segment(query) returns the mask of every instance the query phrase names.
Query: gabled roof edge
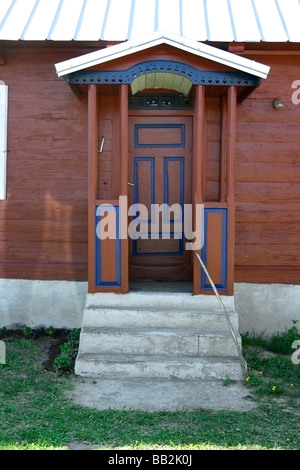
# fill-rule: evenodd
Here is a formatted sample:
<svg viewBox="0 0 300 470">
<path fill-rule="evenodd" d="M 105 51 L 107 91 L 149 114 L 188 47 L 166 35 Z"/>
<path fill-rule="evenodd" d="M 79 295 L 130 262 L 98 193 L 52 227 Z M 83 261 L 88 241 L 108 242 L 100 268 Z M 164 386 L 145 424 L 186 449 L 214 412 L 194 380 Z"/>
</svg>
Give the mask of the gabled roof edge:
<svg viewBox="0 0 300 470">
<path fill-rule="evenodd" d="M 163 44 L 167 44 L 195 55 L 224 65 L 265 79 L 269 73 L 270 67 L 257 62 L 214 47 L 167 32 L 159 32 L 136 40 L 128 41 L 115 45 L 65 61 L 55 64 L 56 72 L 59 77 L 94 66 L 109 62 L 113 60 Z"/>
</svg>

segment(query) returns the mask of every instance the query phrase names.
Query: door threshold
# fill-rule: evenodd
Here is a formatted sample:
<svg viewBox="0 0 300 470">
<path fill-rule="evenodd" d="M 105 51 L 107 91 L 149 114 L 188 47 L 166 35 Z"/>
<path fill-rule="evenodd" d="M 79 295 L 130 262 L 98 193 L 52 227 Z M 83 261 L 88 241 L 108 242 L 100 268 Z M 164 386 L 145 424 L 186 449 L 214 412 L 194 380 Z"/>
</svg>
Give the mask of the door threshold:
<svg viewBox="0 0 300 470">
<path fill-rule="evenodd" d="M 129 292 L 141 292 L 145 291 L 150 292 L 162 292 L 167 293 L 165 292 L 176 293 L 193 293 L 193 283 L 186 281 L 166 281 L 144 280 L 139 281 L 131 281 L 129 284 Z"/>
</svg>

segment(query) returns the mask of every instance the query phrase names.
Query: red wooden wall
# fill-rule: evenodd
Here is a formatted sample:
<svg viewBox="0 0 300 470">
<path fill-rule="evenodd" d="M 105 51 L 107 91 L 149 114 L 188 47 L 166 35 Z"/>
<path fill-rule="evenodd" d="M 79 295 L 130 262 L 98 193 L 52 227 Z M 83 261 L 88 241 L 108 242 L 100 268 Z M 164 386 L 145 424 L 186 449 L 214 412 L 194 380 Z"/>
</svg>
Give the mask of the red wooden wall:
<svg viewBox="0 0 300 470">
<path fill-rule="evenodd" d="M 77 98 L 64 80 L 56 77 L 54 63 L 91 51 L 91 47 L 52 47 L 38 44 L 11 43 L 5 47 L 5 64 L 0 66 L 0 77 L 9 87 L 8 178 L 8 199 L 0 202 L 0 278 L 87 280 L 87 96 Z M 291 100 L 293 80 L 300 79 L 300 55 L 276 54 L 259 55 L 249 54 L 250 58 L 271 66 L 269 78 L 237 108 L 237 158 L 235 282 L 269 282 L 300 283 L 300 105 L 294 105 Z M 118 197 L 120 170 L 117 115 L 119 97 L 115 94 L 107 94 L 99 99 L 99 134 L 107 136 L 99 162 L 101 170 L 98 198 L 113 199 Z M 206 188 L 208 201 L 219 200 L 219 186 L 221 145 L 220 126 L 220 104 L 218 98 L 209 98 L 207 102 L 206 143 Z M 280 111 L 273 109 L 272 100 L 278 97 L 284 101 L 285 107 Z"/>
<path fill-rule="evenodd" d="M 87 99 L 78 100 L 63 79 L 57 79 L 53 63 L 81 54 L 84 50 L 73 50 L 65 48 L 54 50 L 47 48 L 22 47 L 19 42 L 19 47 L 5 47 L 5 65 L 0 65 L 0 79 L 5 81 L 9 88 L 8 164 L 7 201 L 0 201 L 0 276 L 6 278 L 86 280 L 87 276 Z"/>
<path fill-rule="evenodd" d="M 99 178 L 98 199 L 109 200 L 118 199 L 120 194 L 121 174 L 121 165 L 119 141 L 119 119 L 118 115 L 119 111 L 119 97 L 117 93 L 116 94 L 106 95 L 100 95 L 99 100 L 99 146 L 101 143 L 101 136 L 105 137 L 102 151 L 99 155 Z M 114 88 L 119 89 L 116 87 L 111 87 Z"/>
<path fill-rule="evenodd" d="M 271 66 L 268 79 L 238 107 L 237 119 L 236 186 L 236 250 L 235 263 L 236 267 L 235 278 L 236 282 L 259 282 L 300 283 L 300 105 L 293 104 L 291 98 L 294 91 L 291 87 L 294 80 L 300 79 L 300 55 L 286 52 L 279 55 L 249 55 L 249 57 Z M 284 108 L 280 110 L 274 109 L 272 103 L 275 98 L 280 98 L 284 103 Z"/>
</svg>

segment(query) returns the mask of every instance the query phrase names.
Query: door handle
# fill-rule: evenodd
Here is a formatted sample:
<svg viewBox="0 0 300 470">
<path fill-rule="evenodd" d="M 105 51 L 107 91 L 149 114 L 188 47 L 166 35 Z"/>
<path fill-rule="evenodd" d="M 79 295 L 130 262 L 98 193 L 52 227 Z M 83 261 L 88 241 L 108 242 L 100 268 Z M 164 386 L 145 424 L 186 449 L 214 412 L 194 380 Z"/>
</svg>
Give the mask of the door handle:
<svg viewBox="0 0 300 470">
<path fill-rule="evenodd" d="M 101 141 L 100 148 L 98 150 L 99 153 L 102 153 L 105 139 L 102 135 L 101 137 Z"/>
<path fill-rule="evenodd" d="M 134 183 L 128 182 L 128 185 L 134 187 L 135 186 Z"/>
</svg>

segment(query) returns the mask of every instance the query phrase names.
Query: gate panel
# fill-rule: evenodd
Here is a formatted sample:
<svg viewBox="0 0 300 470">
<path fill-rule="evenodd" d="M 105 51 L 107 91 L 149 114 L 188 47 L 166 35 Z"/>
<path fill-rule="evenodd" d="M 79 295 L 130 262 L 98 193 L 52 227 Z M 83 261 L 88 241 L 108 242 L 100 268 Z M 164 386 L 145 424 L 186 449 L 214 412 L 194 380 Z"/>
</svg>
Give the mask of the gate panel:
<svg viewBox="0 0 300 470">
<path fill-rule="evenodd" d="M 217 288 L 224 291 L 227 287 L 227 208 L 204 208 L 204 244 L 201 253 L 202 259 L 207 268 L 208 272 Z M 201 289 L 206 290 L 212 290 L 210 283 L 202 269 L 201 278 Z"/>
<path fill-rule="evenodd" d="M 120 210 L 119 206 L 101 204 L 103 205 L 96 206 L 95 223 L 96 230 L 95 249 L 96 256 L 95 259 L 96 270 L 95 268 L 95 284 L 96 288 L 111 288 L 111 291 L 121 287 L 122 281 L 121 259 L 122 251 L 122 247 L 120 233 L 120 219 L 119 215 Z M 105 237 L 104 231 L 110 236 Z"/>
</svg>

